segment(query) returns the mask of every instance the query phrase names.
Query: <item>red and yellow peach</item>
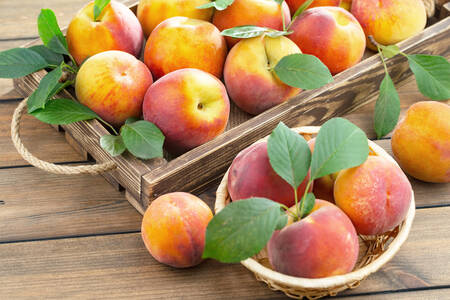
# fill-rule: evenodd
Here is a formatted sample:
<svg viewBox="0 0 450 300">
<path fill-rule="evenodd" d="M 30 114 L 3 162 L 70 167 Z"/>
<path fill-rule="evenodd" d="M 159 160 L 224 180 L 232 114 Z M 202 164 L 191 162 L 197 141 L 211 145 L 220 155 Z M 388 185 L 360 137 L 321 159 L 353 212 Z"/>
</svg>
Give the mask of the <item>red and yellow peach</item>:
<svg viewBox="0 0 450 300">
<path fill-rule="evenodd" d="M 337 275 L 345 274 L 351 271 L 354 267 L 358 258 L 359 248 L 358 238 L 355 229 L 350 220 L 338 207 L 326 201 L 321 200 L 317 200 L 313 210 L 309 215 L 302 219 L 285 227 L 281 230 L 275 232 L 267 244 L 267 248 L 269 260 L 274 269 L 281 273 L 293 276 L 309 278 L 320 278 Z"/>
<path fill-rule="evenodd" d="M 148 37 L 155 28 L 159 24 L 163 21 L 172 17 L 179 16 L 208 21 L 210 21 L 214 12 L 213 8 L 205 9 L 197 9 L 197 7 L 212 1 L 209 0 L 140 0 L 137 9 L 137 16 L 142 26 L 145 36 Z"/>
<path fill-rule="evenodd" d="M 253 197 L 264 197 L 285 205 L 289 207 L 295 205 L 294 189 L 272 169 L 269 159 L 267 149 L 267 142 L 259 142 L 240 152 L 233 161 L 229 171 L 227 182 L 228 186 L 228 190 L 231 197 L 232 201 L 236 201 Z M 309 179 L 309 173 L 297 190 L 299 200 L 305 192 L 307 182 Z"/>
<path fill-rule="evenodd" d="M 118 50 L 127 52 L 137 57 L 140 53 L 143 42 L 143 34 L 141 26 L 138 20 L 131 10 L 120 2 L 112 1 L 104 8 L 97 21 L 94 21 L 93 11 L 94 1 L 91 1 L 80 10 L 71 21 L 68 28 L 66 37 L 69 51 L 79 65 L 86 59 L 98 53 L 110 50 Z"/>
<path fill-rule="evenodd" d="M 87 59 L 81 67 L 76 77 L 75 90 L 78 101 L 87 106 L 95 112 L 106 121 L 116 126 L 122 125 L 127 118 L 134 117 L 139 118 L 142 113 L 142 105 L 146 91 L 153 82 L 151 74 L 146 65 L 130 54 L 120 51 L 111 50 L 97 54 Z"/>
<path fill-rule="evenodd" d="M 207 225 L 213 216 L 211 211 L 207 204 L 197 197 L 187 193 L 178 192 L 164 195 L 159 197 L 151 203 L 145 213 L 142 221 L 141 232 L 142 238 L 146 247 L 152 256 L 158 261 L 162 263 L 173 267 L 180 268 L 192 267 L 198 264 L 202 261 L 202 255 L 205 243 L 205 236 Z"/>
<path fill-rule="evenodd" d="M 392 149 L 395 157 L 404 171 L 408 174 L 423 181 L 439 183 L 446 182 L 450 182 L 450 106 L 446 104 L 433 101 L 423 101 L 412 105 L 408 110 L 404 119 L 399 122 L 393 133 L 391 141 Z"/>
<path fill-rule="evenodd" d="M 283 57 L 290 54 L 301 53 L 298 47 L 292 41 L 285 37 L 272 38 L 262 36 L 250 39 L 242 40 L 232 48 L 225 63 L 224 72 L 224 78 L 227 89 L 232 100 L 243 110 L 251 114 L 258 114 L 276 105 L 285 101 L 299 93 L 300 89 L 289 86 L 280 81 L 272 70 Z"/>
<path fill-rule="evenodd" d="M 411 201 L 412 194 L 411 185 L 406 176 L 398 166 L 393 162 L 385 158 L 378 156 L 369 156 L 367 160 L 360 166 L 340 171 L 338 176 L 334 185 L 334 196 L 336 204 L 347 214 L 352 221 L 358 233 L 365 235 L 374 235 L 381 234 L 393 229 L 404 220 L 408 211 Z"/>
<path fill-rule="evenodd" d="M 340 7 L 316 7 L 306 11 L 294 20 L 290 29 L 294 31 L 289 37 L 297 44 L 303 53 L 313 55 L 319 58 L 329 69 L 332 74 L 336 74 L 349 68 L 356 64 L 362 59 L 366 45 L 365 35 L 358 21 L 347 11 Z"/>
<path fill-rule="evenodd" d="M 174 17 L 164 21 L 158 25 L 152 33 L 147 41 L 144 54 L 144 62 L 150 69 L 155 78 L 159 78 L 175 70 L 186 68 L 194 68 L 202 70 L 211 74 L 218 78 L 222 77 L 223 67 L 227 53 L 227 47 L 224 38 L 216 27 L 209 22 L 183 17 Z"/>
<path fill-rule="evenodd" d="M 209 141 L 224 131 L 228 120 L 230 107 L 228 96 L 224 85 L 215 77 L 203 71 L 196 69 L 181 69 L 168 74 L 156 81 L 147 91 L 143 105 L 143 111 L 144 119 L 153 123 L 165 134 L 165 146 L 172 153 L 179 154 Z"/>
<path fill-rule="evenodd" d="M 322 6 L 339 6 L 341 0 L 315 0 L 308 6 L 308 10 L 310 8 Z M 290 9 L 291 15 L 294 15 L 295 13 L 307 0 L 285 0 L 288 5 Z"/>
</svg>

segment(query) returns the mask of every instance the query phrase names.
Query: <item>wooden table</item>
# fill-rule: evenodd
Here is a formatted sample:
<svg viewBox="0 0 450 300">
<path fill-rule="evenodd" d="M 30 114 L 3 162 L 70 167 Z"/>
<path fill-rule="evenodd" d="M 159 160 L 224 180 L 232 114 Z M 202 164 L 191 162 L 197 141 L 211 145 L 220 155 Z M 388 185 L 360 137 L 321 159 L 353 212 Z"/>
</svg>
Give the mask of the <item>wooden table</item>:
<svg viewBox="0 0 450 300">
<path fill-rule="evenodd" d="M 10 140 L 10 120 L 13 111 L 22 97 L 14 91 L 10 80 L 0 79 L 0 299 L 47 298 L 63 299 L 68 298 L 131 298 L 154 299 L 158 298 L 209 299 L 285 299 L 284 295 L 270 290 L 263 284 L 256 281 L 251 273 L 239 264 L 227 265 L 209 259 L 196 268 L 177 270 L 157 263 L 147 252 L 140 238 L 140 215 L 128 204 L 123 193 L 117 192 L 100 176 L 60 176 L 48 174 L 28 165 L 16 152 Z M 428 184 L 411 179 L 418 209 L 410 237 L 395 258 L 377 273 L 371 276 L 355 290 L 345 292 L 338 297 L 356 299 L 450 299 L 450 184 Z M 40 8 L 53 8 L 61 26 L 66 26 L 74 14 L 87 0 L 32 0 L 12 1 L 0 0 L 0 51 L 19 46 L 37 37 L 36 20 Z M 25 145 L 40 158 L 54 162 L 69 164 L 88 163 L 87 157 L 82 157 L 69 146 L 59 132 L 27 115 L 23 120 L 22 135 Z M 374 138 L 372 127 L 373 103 L 346 117 L 366 131 L 370 138 Z M 403 112 L 411 103 L 425 99 L 418 92 L 414 81 L 399 89 Z M 209 204 L 213 204 L 216 184 L 199 196 Z M 390 152 L 390 139 L 376 141 Z"/>
</svg>

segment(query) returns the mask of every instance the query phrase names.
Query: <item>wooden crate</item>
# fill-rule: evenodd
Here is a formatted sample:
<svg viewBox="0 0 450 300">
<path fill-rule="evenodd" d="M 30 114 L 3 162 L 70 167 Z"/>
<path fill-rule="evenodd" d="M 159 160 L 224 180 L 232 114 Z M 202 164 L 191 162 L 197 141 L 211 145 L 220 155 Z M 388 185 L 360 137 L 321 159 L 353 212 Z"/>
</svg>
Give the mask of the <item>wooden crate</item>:
<svg viewBox="0 0 450 300">
<path fill-rule="evenodd" d="M 344 115 L 373 100 L 384 76 L 384 70 L 379 57 L 368 51 L 364 60 L 355 66 L 335 76 L 333 82 L 319 89 L 299 93 L 296 97 L 257 116 L 250 116 L 232 104 L 229 123 L 225 132 L 211 141 L 175 158 L 159 158 L 145 161 L 137 159 L 128 153 L 117 157 L 111 157 L 99 144 L 100 137 L 108 133 L 104 126 L 96 120 L 80 122 L 57 127 L 65 131 L 66 140 L 85 156 L 89 155 L 98 162 L 113 161 L 119 166 L 114 170 L 104 174 L 105 179 L 118 189 L 125 189 L 127 199 L 141 214 L 151 201 L 163 193 L 177 191 L 200 192 L 210 183 L 219 179 L 225 172 L 237 153 L 257 140 L 269 134 L 281 120 L 290 127 L 309 125 L 320 125 L 330 118 Z M 436 16 L 428 20 L 430 24 L 423 32 L 400 43 L 401 50 L 406 53 L 423 53 L 450 57 L 450 31 L 449 2 L 436 11 Z M 389 72 L 397 87 L 412 75 L 405 57 L 399 55 L 387 61 Z M 14 81 L 15 88 L 25 97 L 31 95 L 47 72 L 43 70 Z M 64 90 L 58 96 L 75 99 L 73 91 Z M 137 4 L 133 3 L 128 6 L 135 12 Z M 40 39 L 27 45 L 40 43 Z"/>
</svg>

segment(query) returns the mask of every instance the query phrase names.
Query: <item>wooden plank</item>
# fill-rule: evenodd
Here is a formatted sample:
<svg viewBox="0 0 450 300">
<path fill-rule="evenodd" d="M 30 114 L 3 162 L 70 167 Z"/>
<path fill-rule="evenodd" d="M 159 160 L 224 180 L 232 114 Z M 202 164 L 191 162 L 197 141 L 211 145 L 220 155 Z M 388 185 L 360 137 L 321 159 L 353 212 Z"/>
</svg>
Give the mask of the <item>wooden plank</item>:
<svg viewBox="0 0 450 300">
<path fill-rule="evenodd" d="M 379 84 L 384 75 L 384 70 L 378 56 L 372 56 L 359 64 L 335 76 L 335 82 L 314 91 L 301 92 L 298 96 L 267 111 L 236 127 L 222 134 L 215 139 L 171 161 L 163 168 L 157 169 L 143 176 L 143 186 L 144 204 L 169 190 L 195 191 L 202 188 L 210 182 L 216 180 L 224 173 L 231 161 L 238 152 L 260 138 L 269 134 L 279 121 L 283 121 L 289 126 L 318 125 L 330 118 L 348 113 L 371 101 L 378 91 Z M 450 48 L 440 46 L 450 44 L 450 36 L 448 32 L 450 25 L 449 17 L 412 38 L 400 43 L 401 50 L 407 53 L 427 53 L 439 55 L 450 56 Z M 395 82 L 401 82 L 407 79 L 411 74 L 406 59 L 398 55 L 388 62 L 390 73 Z"/>
<path fill-rule="evenodd" d="M 366 300 L 370 297 L 370 300 L 386 300 L 390 299 L 401 300 L 442 300 L 450 298 L 450 288 L 440 288 L 436 289 L 415 290 L 404 292 L 386 293 L 376 294 L 371 294 L 358 296 L 344 297 L 336 297 L 337 299 Z"/>
<path fill-rule="evenodd" d="M 22 0 L 19 6 L 17 2 L 11 1 L 0 1 L 0 20 L 2 20 L 2 25 L 0 31 L 0 39 L 23 38 L 38 37 L 38 33 L 36 24 L 39 13 L 42 8 L 49 8 L 53 10 L 58 20 L 58 23 L 61 28 L 68 26 L 75 13 L 85 5 L 89 1 L 83 0 L 67 0 L 63 1 L 57 0 Z M 136 0 L 116 0 L 118 1 L 127 4 L 136 2 Z"/>
<path fill-rule="evenodd" d="M 21 136 L 25 146 L 35 155 L 41 159 L 52 162 L 66 162 L 85 161 L 86 159 L 72 149 L 72 147 L 65 141 L 64 134 L 56 131 L 48 125 L 41 122 L 35 118 L 29 115 L 25 115 L 22 120 L 21 127 Z M 6 167 L 22 165 L 28 165 L 29 163 L 22 159 L 22 158 L 13 146 L 10 135 L 10 125 L 13 112 L 18 104 L 18 102 L 12 101 L 8 101 L 3 103 L 0 102 L 0 167 Z"/>
<path fill-rule="evenodd" d="M 143 244 L 139 233 L 79 238 L 6 244 L 0 245 L 0 282 L 0 293 L 5 299 L 29 298 L 37 295 L 46 299 L 75 298 L 79 299 L 94 298 L 171 299 L 175 298 L 192 299 L 266 299 L 283 298 L 281 293 L 272 291 L 263 284 L 256 281 L 251 273 L 239 264 L 222 264 L 212 260 L 207 260 L 197 267 L 186 269 L 174 269 L 158 263 L 149 255 Z M 377 292 L 448 285 L 450 281 L 450 253 L 442 250 L 450 248 L 450 207 L 443 208 L 423 209 L 418 211 L 410 236 L 397 255 L 379 272 L 371 276 L 358 288 L 346 294 Z"/>
<path fill-rule="evenodd" d="M 0 242 L 16 241 L 98 234 L 138 231 L 140 227 L 141 217 L 125 198 L 124 194 L 116 191 L 99 176 L 84 175 L 66 176 L 49 174 L 35 168 L 24 168 L 4 169 L 0 170 L 0 198 L 2 205 L 0 205 Z"/>
</svg>

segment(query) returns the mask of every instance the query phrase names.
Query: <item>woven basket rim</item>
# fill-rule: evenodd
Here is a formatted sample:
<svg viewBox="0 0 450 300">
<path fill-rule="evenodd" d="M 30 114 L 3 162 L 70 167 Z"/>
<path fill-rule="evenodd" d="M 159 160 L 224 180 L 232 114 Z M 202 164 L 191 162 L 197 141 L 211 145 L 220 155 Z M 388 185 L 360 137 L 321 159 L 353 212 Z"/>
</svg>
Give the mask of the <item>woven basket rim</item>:
<svg viewBox="0 0 450 300">
<path fill-rule="evenodd" d="M 414 193 L 411 189 L 411 203 L 406 217 L 398 234 L 392 241 L 385 252 L 372 262 L 365 266 L 359 269 L 346 274 L 315 279 L 296 277 L 283 274 L 270 269 L 264 266 L 254 259 L 250 258 L 240 262 L 247 268 L 259 276 L 268 280 L 294 288 L 307 289 L 328 289 L 344 285 L 350 285 L 357 281 L 361 281 L 371 274 L 377 271 L 392 258 L 399 250 L 401 246 L 406 240 L 409 234 L 415 214 L 415 204 Z M 223 177 L 216 193 L 215 214 L 224 208 L 228 196 L 227 181 L 229 168 Z M 397 162 L 382 148 L 373 142 L 368 140 L 370 148 L 378 155 L 388 159 L 393 162 L 398 166 Z M 320 128 L 319 126 L 304 126 L 304 127 L 291 128 L 298 133 L 307 134 L 317 134 Z M 254 144 L 265 141 L 269 138 L 266 137 L 257 141 Z"/>
</svg>

